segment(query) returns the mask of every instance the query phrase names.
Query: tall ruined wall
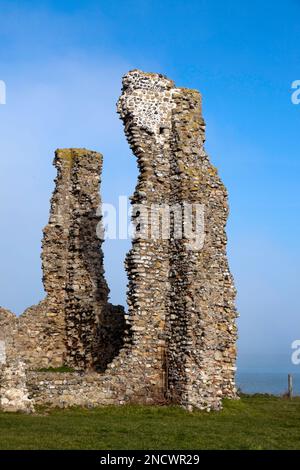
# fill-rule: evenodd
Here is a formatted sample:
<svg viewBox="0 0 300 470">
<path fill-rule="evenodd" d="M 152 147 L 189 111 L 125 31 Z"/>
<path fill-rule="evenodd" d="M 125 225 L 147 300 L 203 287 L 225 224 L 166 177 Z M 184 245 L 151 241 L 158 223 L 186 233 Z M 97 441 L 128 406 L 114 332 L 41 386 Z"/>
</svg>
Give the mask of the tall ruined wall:
<svg viewBox="0 0 300 470">
<path fill-rule="evenodd" d="M 112 337 L 116 333 L 122 337 L 123 311 L 108 304 L 108 288 L 104 277 L 103 258 L 101 247 L 102 241 L 98 238 L 96 229 L 101 220 L 98 214 L 101 203 L 99 192 L 100 177 L 102 169 L 102 154 L 84 149 L 65 149 L 56 151 L 54 163 L 57 169 L 56 184 L 52 199 L 49 222 L 44 231 L 42 258 L 43 270 L 43 281 L 47 296 L 41 303 L 28 309 L 18 318 L 8 312 L 4 313 L 0 311 L 0 325 L 5 333 L 8 355 L 12 358 L 23 358 L 31 368 L 44 367 L 56 367 L 67 364 L 78 369 L 88 369 L 94 367 L 104 368 L 107 361 L 111 360 L 120 346 L 121 339 Z M 108 324 L 113 324 L 114 332 Z"/>
<path fill-rule="evenodd" d="M 219 177 L 215 168 L 211 165 L 204 149 L 205 135 L 205 126 L 201 113 L 201 96 L 196 90 L 178 89 L 174 94 L 174 106 L 172 120 L 172 167 L 171 178 L 173 182 L 171 193 L 172 204 L 179 203 L 182 207 L 186 202 L 195 207 L 203 207 L 203 227 L 199 226 L 197 230 L 203 230 L 202 244 L 192 246 L 186 237 L 178 240 L 170 240 L 170 307 L 167 334 L 168 379 L 171 396 L 178 397 L 181 403 L 192 405 L 200 404 L 215 408 L 219 406 L 220 397 L 235 397 L 235 387 L 236 331 L 235 287 L 228 265 L 226 250 L 227 240 L 225 230 L 228 214 L 227 192 Z"/>
<path fill-rule="evenodd" d="M 133 204 L 140 204 L 142 209 L 132 219 L 142 227 L 144 219 L 148 217 L 148 235 L 140 239 L 138 232 L 126 261 L 129 280 L 128 300 L 129 308 L 129 324 L 133 333 L 128 360 L 135 376 L 143 377 L 143 384 L 158 384 L 172 401 L 191 406 L 210 409 L 219 407 L 223 396 L 235 396 L 236 310 L 234 306 L 235 290 L 227 262 L 225 227 L 228 215 L 227 193 L 215 169 L 210 163 L 204 149 L 205 127 L 201 112 L 201 97 L 197 91 L 174 87 L 174 83 L 161 75 L 144 73 L 136 70 L 128 73 L 123 80 L 123 92 L 118 105 L 118 110 L 124 123 L 126 136 L 138 162 L 140 173 L 137 187 L 132 200 Z M 183 212 L 187 204 L 202 208 L 204 216 L 202 233 L 195 234 L 205 244 L 195 248 L 187 237 L 178 238 L 175 225 L 170 217 L 170 233 L 166 240 L 161 236 L 153 237 L 153 219 L 149 216 L 152 204 L 174 206 Z"/>
<path fill-rule="evenodd" d="M 29 309 L 18 319 L 8 311 L 0 310 L 0 341 L 5 340 L 11 362 L 21 357 L 33 368 L 69 364 L 80 371 L 59 377 L 54 373 L 28 372 L 24 382 L 23 364 L 17 361 L 19 373 L 13 383 L 10 366 L 1 369 L 8 409 L 14 406 L 13 397 L 7 388 L 21 389 L 26 408 L 30 397 L 37 404 L 50 403 L 61 406 L 80 405 L 121 404 L 131 402 L 156 403 L 166 399 L 190 409 L 194 407 L 208 410 L 220 408 L 222 397 L 235 398 L 236 323 L 235 290 L 227 259 L 225 229 L 228 216 L 227 192 L 205 151 L 205 124 L 202 117 L 201 98 L 198 91 L 175 87 L 174 82 L 163 76 L 134 70 L 123 77 L 123 88 L 118 107 L 128 141 L 137 159 L 140 174 L 132 200 L 136 233 L 125 263 L 128 274 L 128 312 L 124 326 L 124 309 L 107 304 L 108 290 L 104 277 L 101 243 L 96 234 L 96 228 L 101 219 L 95 213 L 101 202 L 98 192 L 102 162 L 102 155 L 83 149 L 69 149 L 56 151 L 55 164 L 58 171 L 49 222 L 44 232 L 42 257 L 46 298 L 40 304 Z"/>
<path fill-rule="evenodd" d="M 56 151 L 54 163 L 58 171 L 56 186 L 51 203 L 51 212 L 48 226 L 44 229 L 43 252 L 42 257 L 44 274 L 43 278 L 45 289 L 47 293 L 48 313 L 55 319 L 59 330 L 65 332 L 67 349 L 66 354 L 66 361 L 69 365 L 85 369 L 94 365 L 94 358 L 95 338 L 99 321 L 107 304 L 108 294 L 108 289 L 104 276 L 101 242 L 97 236 L 96 230 L 100 219 L 97 213 L 101 203 L 99 192 L 100 177 L 102 169 L 102 155 L 85 149 L 65 149 Z"/>
<path fill-rule="evenodd" d="M 140 206 L 141 211 L 132 218 L 135 224 L 143 224 L 143 216 L 147 227 L 148 217 L 152 205 L 160 205 L 169 201 L 169 197 L 171 185 L 170 174 L 170 128 L 173 103 L 172 96 L 173 82 L 159 75 L 145 74 L 138 72 L 132 72 L 123 77 L 123 91 L 118 104 L 118 111 L 124 122 L 126 135 L 130 145 L 137 158 L 140 172 L 136 189 L 132 198 L 132 204 Z M 140 239 L 138 234 L 133 240 L 132 248 L 126 259 L 126 266 L 129 281 L 128 294 L 128 312 L 130 329 L 133 335 L 132 342 L 133 346 L 128 360 L 138 383 L 155 390 L 156 394 L 164 394 L 165 386 L 165 363 L 166 340 L 165 332 L 168 307 L 168 299 L 166 295 L 168 291 L 169 256 L 169 240 L 153 239 L 148 232 Z M 138 222 L 134 220 L 138 214 Z"/>
</svg>

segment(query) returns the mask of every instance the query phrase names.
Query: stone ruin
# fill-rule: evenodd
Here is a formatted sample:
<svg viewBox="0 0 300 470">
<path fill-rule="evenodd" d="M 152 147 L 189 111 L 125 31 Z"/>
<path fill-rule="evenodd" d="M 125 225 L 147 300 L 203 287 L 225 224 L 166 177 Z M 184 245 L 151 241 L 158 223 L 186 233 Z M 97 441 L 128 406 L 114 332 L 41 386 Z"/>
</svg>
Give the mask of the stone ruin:
<svg viewBox="0 0 300 470">
<path fill-rule="evenodd" d="M 102 166 L 102 154 L 84 149 L 57 149 L 54 162 L 57 172 L 55 191 L 52 197 L 49 222 L 44 231 L 42 258 L 43 276 L 46 298 L 19 317 L 0 307 L 0 407 L 4 410 L 32 410 L 34 405 L 47 404 L 64 407 L 73 405 L 88 406 L 131 403 L 175 403 L 190 409 L 220 409 L 224 397 L 235 398 L 236 327 L 235 290 L 226 255 L 227 239 L 225 229 L 228 216 L 227 192 L 204 149 L 205 129 L 199 91 L 176 87 L 174 82 L 161 75 L 133 70 L 123 77 L 123 89 L 118 104 L 118 112 L 124 124 L 126 137 L 137 160 L 139 169 L 138 181 L 132 200 L 134 210 L 132 217 L 136 230 L 125 264 L 128 275 L 128 313 L 120 306 L 113 306 L 108 301 L 109 291 L 104 275 L 101 233 L 101 223 L 99 189 Z M 196 210 L 202 208 L 202 216 L 192 223 L 193 242 L 186 234 L 188 220 L 183 215 L 189 206 L 193 221 Z M 68 365 L 69 371 L 58 373 L 50 369 Z M 172 208 L 166 220 L 161 209 L 166 207 Z M 176 215 L 182 214 L 181 223 L 178 227 Z M 157 217 L 153 217 L 153 207 L 159 208 Z M 162 236 L 167 225 L 168 236 Z"/>
<path fill-rule="evenodd" d="M 96 229 L 102 218 L 96 213 L 101 203 L 99 192 L 100 177 L 102 168 L 102 155 L 85 149 L 65 149 L 56 151 L 54 164 L 57 169 L 56 187 L 52 198 L 49 222 L 44 231 L 42 258 L 44 288 L 47 294 L 45 299 L 36 306 L 30 307 L 18 318 L 10 312 L 0 309 L 0 320 L 1 324 L 0 337 L 6 344 L 6 353 L 9 358 L 15 359 L 22 358 L 31 369 L 54 368 L 66 365 L 79 370 L 104 369 L 113 358 L 122 344 L 122 336 L 124 328 L 124 310 L 120 307 L 115 307 L 108 303 L 109 290 L 104 277 L 103 256 L 101 249 L 102 241 L 97 237 Z M 114 337 L 117 330 L 120 337 Z"/>
</svg>

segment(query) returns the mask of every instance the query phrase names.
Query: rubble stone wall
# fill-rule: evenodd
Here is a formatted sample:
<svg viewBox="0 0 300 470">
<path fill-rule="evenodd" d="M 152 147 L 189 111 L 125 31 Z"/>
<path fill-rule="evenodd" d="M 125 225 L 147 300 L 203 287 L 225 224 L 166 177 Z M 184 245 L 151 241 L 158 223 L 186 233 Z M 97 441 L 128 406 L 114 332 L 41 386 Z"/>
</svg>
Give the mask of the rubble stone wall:
<svg viewBox="0 0 300 470">
<path fill-rule="evenodd" d="M 45 289 L 48 295 L 48 314 L 55 320 L 60 337 L 66 344 L 66 363 L 76 368 L 86 369 L 93 367 L 95 356 L 94 352 L 97 327 L 107 305 L 108 289 L 104 276 L 101 242 L 97 236 L 96 229 L 101 217 L 97 213 L 101 204 L 99 192 L 100 178 L 102 167 L 102 154 L 82 149 L 65 149 L 57 151 L 54 162 L 58 172 L 55 191 L 52 198 L 49 223 L 44 231 L 43 250 L 42 254 Z"/>
<path fill-rule="evenodd" d="M 172 176 L 171 202 L 184 208 L 187 203 L 198 209 L 203 208 L 203 224 L 195 229 L 203 232 L 203 237 L 198 233 L 199 239 L 194 247 L 187 237 L 177 240 L 171 238 L 170 249 L 170 295 L 167 337 L 168 386 L 171 396 L 188 406 L 196 406 L 201 403 L 203 407 L 218 408 L 222 397 L 235 397 L 236 324 L 235 291 L 233 280 L 229 270 L 226 251 L 227 240 L 225 230 L 228 214 L 227 192 L 204 149 L 205 135 L 205 124 L 202 117 L 201 96 L 196 90 L 178 89 L 174 94 L 175 105 L 172 118 Z"/>
<path fill-rule="evenodd" d="M 161 75 L 133 70 L 124 76 L 122 94 L 118 103 L 118 111 L 123 122 L 126 136 L 138 163 L 139 177 L 132 199 L 133 216 L 136 232 L 125 263 L 128 276 L 128 314 L 124 316 L 124 309 L 107 303 L 108 289 L 104 276 L 101 243 L 95 231 L 101 221 L 96 212 L 101 203 L 98 192 L 102 163 L 102 155 L 83 149 L 67 149 L 56 152 L 55 162 L 58 172 L 49 221 L 44 233 L 42 258 L 46 299 L 38 305 L 27 310 L 19 319 L 0 308 L 0 340 L 5 341 L 9 362 L 22 357 L 30 368 L 26 376 L 27 397 L 34 403 L 59 406 L 137 403 L 177 403 L 187 408 L 220 409 L 223 397 L 235 398 L 236 318 L 234 282 L 228 266 L 226 249 L 227 241 L 225 229 L 229 211 L 227 191 L 205 151 L 205 124 L 202 116 L 201 97 L 197 91 L 176 87 L 173 81 Z M 64 364 L 74 367 L 78 372 L 64 374 L 33 371 L 37 367 L 58 366 Z M 178 226 L 177 215 L 182 217 Z M 165 208 L 170 214 L 165 218 Z"/>
<path fill-rule="evenodd" d="M 175 87 L 174 82 L 159 74 L 147 74 L 134 69 L 123 78 L 123 92 L 118 104 L 118 110 L 124 123 L 127 139 L 137 159 L 140 172 L 132 203 L 140 206 L 138 224 L 143 227 L 143 218 L 148 217 L 149 236 L 140 238 L 138 232 L 126 261 L 129 281 L 128 299 L 129 311 L 128 320 L 133 336 L 129 348 L 128 362 L 122 365 L 122 370 L 128 367 L 135 378 L 139 376 L 144 384 L 160 384 L 163 391 L 171 400 L 187 407 L 219 408 L 223 397 L 235 397 L 236 326 L 235 291 L 227 260 L 225 227 L 228 215 L 227 192 L 204 149 L 205 135 L 205 124 L 202 117 L 201 98 L 198 91 Z M 199 247 L 191 246 L 191 240 L 185 236 L 178 238 L 175 233 L 177 229 L 170 218 L 170 237 L 164 240 L 161 233 L 157 239 L 153 238 L 153 220 L 150 215 L 153 204 L 159 206 L 167 205 L 183 212 L 187 204 L 203 209 L 203 226 L 195 228 L 204 232 L 195 234 L 204 242 Z M 137 223 L 135 213 L 132 220 Z"/>
<path fill-rule="evenodd" d="M 25 364 L 19 360 L 13 360 L 8 364 L 0 364 L 0 409 L 9 412 L 34 412 L 34 406 L 33 402 L 29 397 L 29 392 L 27 386 L 27 377 Z"/>
<path fill-rule="evenodd" d="M 55 189 L 52 197 L 49 222 L 44 231 L 42 258 L 44 287 L 47 294 L 45 299 L 37 305 L 29 308 L 19 317 L 4 309 L 0 309 L 0 338 L 6 342 L 7 355 L 9 359 L 22 358 L 31 369 L 36 368 L 58 367 L 64 365 L 68 365 L 77 369 L 85 370 L 98 367 L 104 370 L 107 361 L 111 361 L 122 344 L 122 325 L 124 321 L 124 311 L 120 308 L 108 304 L 108 288 L 105 280 L 103 266 L 102 241 L 98 236 L 101 226 L 99 186 L 102 168 L 102 154 L 84 149 L 65 149 L 56 151 L 54 164 L 57 169 L 57 177 L 55 181 Z"/>
</svg>

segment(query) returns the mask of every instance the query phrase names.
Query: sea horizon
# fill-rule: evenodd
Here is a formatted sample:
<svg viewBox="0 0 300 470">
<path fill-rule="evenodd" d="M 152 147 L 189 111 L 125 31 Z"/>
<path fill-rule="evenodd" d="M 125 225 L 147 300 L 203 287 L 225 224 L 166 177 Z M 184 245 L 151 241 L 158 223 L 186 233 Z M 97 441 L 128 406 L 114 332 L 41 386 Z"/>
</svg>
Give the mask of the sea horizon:
<svg viewBox="0 0 300 470">
<path fill-rule="evenodd" d="M 256 393 L 278 395 L 276 396 L 284 395 L 288 389 L 288 372 L 282 371 L 264 371 L 260 370 L 258 371 L 243 369 L 237 370 L 236 383 L 240 392 L 248 394 L 254 394 Z M 293 379 L 293 396 L 300 396 L 300 373 L 291 372 Z"/>
</svg>

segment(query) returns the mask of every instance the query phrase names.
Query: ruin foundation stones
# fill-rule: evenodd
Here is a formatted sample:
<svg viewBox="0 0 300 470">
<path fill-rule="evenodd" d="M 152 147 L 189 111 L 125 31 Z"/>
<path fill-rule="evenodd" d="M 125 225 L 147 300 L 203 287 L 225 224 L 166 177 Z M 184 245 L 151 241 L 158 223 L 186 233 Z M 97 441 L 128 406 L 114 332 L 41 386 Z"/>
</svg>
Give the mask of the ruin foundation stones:
<svg viewBox="0 0 300 470">
<path fill-rule="evenodd" d="M 126 136 L 138 163 L 139 171 L 138 182 L 132 199 L 133 219 L 136 229 L 131 248 L 125 263 L 128 276 L 128 313 L 108 303 L 109 290 L 104 276 L 101 233 L 100 198 L 98 193 L 102 167 L 102 155 L 83 149 L 57 150 L 54 163 L 58 171 L 49 222 L 44 231 L 42 258 L 44 284 L 47 296 L 40 304 L 29 309 L 18 318 L 8 311 L 0 308 L 0 407 L 9 410 L 17 408 L 32 409 L 33 405 L 47 403 L 57 406 L 138 403 L 175 403 L 190 409 L 220 409 L 223 397 L 235 398 L 236 325 L 235 290 L 227 259 L 225 229 L 228 216 L 227 192 L 205 151 L 205 124 L 202 116 L 201 97 L 198 91 L 176 87 L 173 81 L 161 75 L 133 70 L 123 77 L 123 89 L 118 104 L 118 113 L 123 121 Z M 41 372 L 40 368 L 58 367 L 63 365 L 71 367 L 75 371 L 59 374 L 49 371 Z M 14 403 L 12 390 L 18 389 L 17 398 Z"/>
</svg>

